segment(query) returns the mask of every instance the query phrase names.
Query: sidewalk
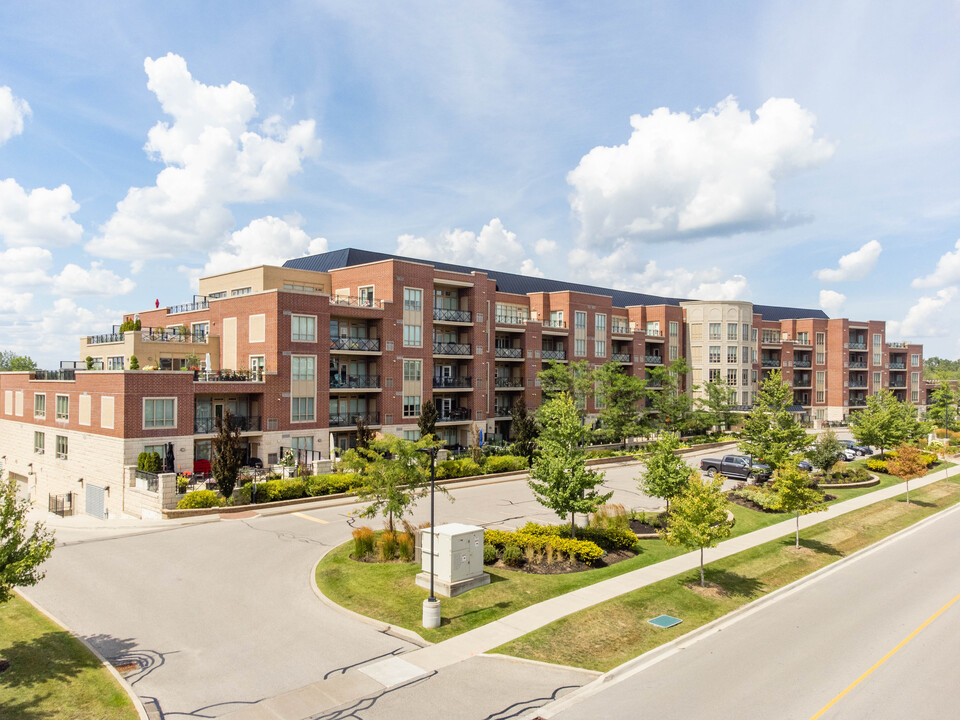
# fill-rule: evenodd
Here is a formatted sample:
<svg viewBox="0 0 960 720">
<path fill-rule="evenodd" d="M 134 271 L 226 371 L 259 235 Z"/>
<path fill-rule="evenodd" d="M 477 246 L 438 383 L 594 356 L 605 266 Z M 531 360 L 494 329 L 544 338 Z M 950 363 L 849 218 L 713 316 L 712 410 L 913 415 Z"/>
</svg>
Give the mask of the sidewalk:
<svg viewBox="0 0 960 720">
<path fill-rule="evenodd" d="M 299 720 L 339 706 L 331 699 L 336 698 L 345 703 L 343 690 L 363 688 L 368 695 L 404 685 L 483 653 L 571 614 L 673 576 L 699 567 L 699 551 L 694 551 L 565 594 L 526 608 L 498 620 L 445 641 L 357 668 L 351 673 L 287 693 L 229 715 L 236 720 Z M 790 519 L 726 541 L 705 552 L 705 562 L 709 563 L 793 533 L 797 521 Z M 800 525 L 803 529 L 905 493 L 905 485 L 899 483 L 888 488 L 867 493 L 829 507 L 827 511 L 800 517 Z M 911 481 L 911 491 L 960 473 L 959 466 Z"/>
</svg>

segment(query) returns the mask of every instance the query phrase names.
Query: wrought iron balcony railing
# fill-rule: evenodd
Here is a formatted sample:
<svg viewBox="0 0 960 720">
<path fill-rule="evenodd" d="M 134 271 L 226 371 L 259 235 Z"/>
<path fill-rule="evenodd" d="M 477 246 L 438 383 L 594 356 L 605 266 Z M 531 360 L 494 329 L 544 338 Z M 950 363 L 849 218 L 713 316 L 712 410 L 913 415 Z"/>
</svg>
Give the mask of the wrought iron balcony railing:
<svg viewBox="0 0 960 720">
<path fill-rule="evenodd" d="M 495 356 L 498 358 L 511 358 L 515 359 L 522 358 L 523 352 L 521 348 L 509 348 L 499 347 L 495 349 Z"/>
<path fill-rule="evenodd" d="M 468 376 L 446 377 L 433 376 L 433 388 L 437 389 L 452 388 L 450 389 L 463 388 L 472 388 L 472 378 Z"/>
<path fill-rule="evenodd" d="M 381 379 L 379 375 L 356 375 L 342 376 L 338 374 L 330 376 L 330 389 L 379 389 L 381 386 Z"/>
<path fill-rule="evenodd" d="M 331 339 L 331 350 L 367 352 L 376 352 L 380 351 L 380 339 L 364 338 L 341 337 Z"/>
<path fill-rule="evenodd" d="M 565 360 L 565 351 L 561 350 L 542 350 L 541 356 L 543 360 Z"/>
<path fill-rule="evenodd" d="M 495 387 L 500 388 L 524 388 L 524 379 L 521 377 L 495 377 Z"/>
<path fill-rule="evenodd" d="M 472 313 L 468 311 L 440 308 L 433 308 L 433 318 L 438 321 L 459 322 L 472 322 Z"/>
<path fill-rule="evenodd" d="M 330 427 L 344 427 L 356 425 L 357 418 L 361 418 L 366 425 L 372 426 L 380 424 L 380 414 L 377 412 L 370 412 L 366 413 L 357 413 L 335 414 L 330 414 Z"/>
</svg>

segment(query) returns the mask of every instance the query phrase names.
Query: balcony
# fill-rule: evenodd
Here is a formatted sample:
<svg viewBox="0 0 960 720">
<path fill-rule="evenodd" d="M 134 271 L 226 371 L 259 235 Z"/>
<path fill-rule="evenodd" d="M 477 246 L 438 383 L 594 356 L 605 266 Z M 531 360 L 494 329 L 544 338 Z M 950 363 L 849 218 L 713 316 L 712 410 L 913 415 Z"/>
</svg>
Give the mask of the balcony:
<svg viewBox="0 0 960 720">
<path fill-rule="evenodd" d="M 645 364 L 663 364 L 663 360 L 662 356 L 658 355 L 644 355 Z"/>
<path fill-rule="evenodd" d="M 117 333 L 101 334 L 99 335 L 87 336 L 86 341 L 88 345 L 105 344 L 120 343 L 124 342 L 124 333 L 121 332 Z"/>
<path fill-rule="evenodd" d="M 794 388 L 802 388 L 804 389 L 812 387 L 811 382 L 811 378 L 808 376 L 795 376 L 792 384 Z"/>
<path fill-rule="evenodd" d="M 864 361 L 852 361 L 847 364 L 850 369 L 866 369 L 868 364 Z"/>
<path fill-rule="evenodd" d="M 247 416 L 233 415 L 232 420 L 234 427 L 239 429 L 243 432 L 261 432 L 261 416 Z M 208 434 L 217 432 L 216 423 L 217 418 L 209 417 L 195 417 L 194 422 L 194 434 Z"/>
<path fill-rule="evenodd" d="M 186 333 L 172 332 L 158 328 L 145 328 L 140 331 L 141 340 L 145 342 L 188 343 L 208 343 L 208 335 L 199 332 L 195 333 L 185 332 Z M 122 341 L 124 333 L 120 333 Z"/>
<path fill-rule="evenodd" d="M 381 386 L 381 379 L 379 375 L 353 375 L 349 376 L 331 375 L 330 380 L 330 389 L 379 389 Z"/>
<path fill-rule="evenodd" d="M 611 327 L 611 334 L 618 335 L 628 335 L 632 332 L 627 325 L 623 325 L 613 324 Z"/>
<path fill-rule="evenodd" d="M 331 339 L 331 350 L 365 352 L 380 352 L 380 340 L 371 338 L 363 338 L 342 337 Z"/>
<path fill-rule="evenodd" d="M 849 382 L 849 388 L 867 388 L 867 381 L 864 379 L 856 379 L 858 380 L 851 379 Z"/>
<path fill-rule="evenodd" d="M 500 418 L 504 418 L 511 417 L 512 413 L 512 409 L 508 406 L 504 405 L 494 405 L 494 417 Z"/>
<path fill-rule="evenodd" d="M 856 394 L 858 395 L 851 394 L 849 400 L 848 405 L 850 406 L 857 407 L 866 406 L 866 396 L 863 394 Z"/>
<path fill-rule="evenodd" d="M 352 296 L 338 295 L 330 298 L 330 304 L 334 305 L 365 308 L 383 309 L 385 301 L 368 297 L 356 297 Z"/>
<path fill-rule="evenodd" d="M 556 320 L 546 319 L 542 321 L 542 323 L 544 328 L 563 330 L 567 330 L 567 323 L 563 320 Z"/>
<path fill-rule="evenodd" d="M 380 416 L 378 412 L 371 412 L 367 413 L 330 414 L 329 427 L 344 427 L 355 426 L 358 418 L 363 420 L 364 424 L 371 426 L 375 426 L 380 424 Z"/>
<path fill-rule="evenodd" d="M 794 368 L 804 368 L 808 369 L 812 367 L 811 361 L 807 360 L 794 360 Z"/>
<path fill-rule="evenodd" d="M 779 368 L 781 365 L 781 361 L 777 359 L 761 359 L 761 366 L 764 368 Z"/>
<path fill-rule="evenodd" d="M 433 388 L 438 389 L 470 389 L 472 386 L 472 378 L 460 376 L 454 377 L 443 377 L 433 376 Z"/>
<path fill-rule="evenodd" d="M 543 360 L 548 360 L 565 361 L 565 351 L 561 350 L 542 350 L 541 356 Z"/>
<path fill-rule="evenodd" d="M 263 369 L 260 370 L 238 371 L 222 370 L 215 372 L 206 372 L 194 370 L 194 382 L 262 382 L 264 379 Z"/>
<path fill-rule="evenodd" d="M 495 387 L 503 389 L 522 389 L 524 386 L 524 379 L 521 377 L 495 377 Z"/>
<path fill-rule="evenodd" d="M 647 328 L 644 334 L 648 337 L 662 337 L 661 331 L 658 329 L 653 329 Z"/>
<path fill-rule="evenodd" d="M 889 382 L 889 387 L 892 389 L 906 389 L 907 385 L 906 380 L 894 379 L 891 378 Z"/>
<path fill-rule="evenodd" d="M 523 352 L 521 348 L 509 348 L 497 347 L 495 350 L 495 357 L 503 359 L 522 359 L 523 355 Z"/>
<path fill-rule="evenodd" d="M 450 422 L 462 422 L 470 420 L 470 408 L 456 407 L 445 411 L 441 410 L 438 414 L 437 421 L 439 423 Z"/>
<path fill-rule="evenodd" d="M 433 319 L 437 321 L 445 322 L 472 323 L 472 313 L 469 311 L 465 311 L 441 308 L 433 308 Z"/>
<path fill-rule="evenodd" d="M 451 355 L 464 356 L 472 354 L 471 344 L 465 343 L 442 343 L 434 342 L 433 355 Z"/>
<path fill-rule="evenodd" d="M 168 315 L 171 315 L 205 310 L 209 309 L 209 302 L 205 299 L 198 301 L 172 306 L 168 310 Z"/>
<path fill-rule="evenodd" d="M 890 362 L 889 365 L 889 369 L 894 370 L 906 370 L 906 362 Z"/>
<path fill-rule="evenodd" d="M 866 342 L 857 342 L 851 341 L 848 345 L 850 350 L 857 351 L 864 351 L 868 348 Z"/>
<path fill-rule="evenodd" d="M 498 314 L 494 316 L 496 325 L 501 325 L 524 326 L 529 319 L 528 317 L 517 315 L 510 315 Z"/>
<path fill-rule="evenodd" d="M 893 348 L 904 349 L 908 347 L 908 344 L 905 342 L 889 342 L 887 344 L 889 348 Z"/>
<path fill-rule="evenodd" d="M 631 363 L 631 355 L 628 353 L 611 353 L 611 360 L 615 362 L 627 363 Z"/>
</svg>

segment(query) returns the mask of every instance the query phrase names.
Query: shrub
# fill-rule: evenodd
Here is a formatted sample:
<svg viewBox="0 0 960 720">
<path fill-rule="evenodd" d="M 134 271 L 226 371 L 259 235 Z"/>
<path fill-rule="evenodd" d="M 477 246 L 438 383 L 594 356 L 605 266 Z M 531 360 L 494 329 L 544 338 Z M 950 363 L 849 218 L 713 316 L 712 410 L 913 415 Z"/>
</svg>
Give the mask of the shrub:
<svg viewBox="0 0 960 720">
<path fill-rule="evenodd" d="M 773 488 L 749 485 L 744 486 L 732 492 L 734 496 L 752 502 L 766 512 L 781 512 L 782 510 L 779 496 Z"/>
<path fill-rule="evenodd" d="M 136 370 L 140 369 L 139 363 L 138 359 L 136 355 L 131 355 L 129 365 L 130 370 Z"/>
<path fill-rule="evenodd" d="M 542 552 L 547 545 L 552 545 L 555 551 L 589 564 L 594 563 L 603 557 L 605 551 L 594 542 L 585 540 L 576 540 L 553 534 L 549 531 L 542 531 L 533 533 L 522 530 L 515 532 L 499 530 L 486 530 L 484 534 L 486 542 L 505 550 L 510 546 L 525 547 L 532 546 L 534 550 Z M 550 526 L 536 526 L 531 523 L 535 528 L 544 528 Z M 631 546 L 636 540 L 634 535 Z"/>
<path fill-rule="evenodd" d="M 389 561 L 394 559 L 397 553 L 397 541 L 396 534 L 391 531 L 384 531 L 381 535 L 378 544 L 378 554 L 381 562 Z"/>
<path fill-rule="evenodd" d="M 306 479 L 306 492 L 308 496 L 320 496 L 348 492 L 362 483 L 358 475 L 353 473 L 337 473 L 335 474 L 319 475 L 311 476 Z"/>
<path fill-rule="evenodd" d="M 406 562 L 411 562 L 414 557 L 414 551 L 415 547 L 414 536 L 408 532 L 402 532 L 397 535 L 397 551 L 400 559 Z"/>
<path fill-rule="evenodd" d="M 875 472 L 886 473 L 887 471 L 887 464 L 886 460 L 875 458 L 871 458 L 866 461 L 866 467 L 870 470 Z"/>
<path fill-rule="evenodd" d="M 138 456 L 137 465 L 137 469 L 148 472 L 159 473 L 162 468 L 162 464 L 159 453 L 155 452 L 141 452 Z"/>
<path fill-rule="evenodd" d="M 367 554 L 372 553 L 374 544 L 374 532 L 370 527 L 362 526 L 352 530 L 352 536 L 354 544 L 354 558 L 359 559 L 364 558 Z"/>
<path fill-rule="evenodd" d="M 483 560 L 484 564 L 490 564 L 495 563 L 498 557 L 498 552 L 496 547 L 489 543 L 485 543 L 483 547 Z"/>
<path fill-rule="evenodd" d="M 596 512 L 589 516 L 588 523 L 588 527 L 599 528 L 615 528 L 629 530 L 629 520 L 624 506 L 620 504 L 607 504 L 599 507 Z"/>
<path fill-rule="evenodd" d="M 245 484 L 235 489 L 228 501 L 229 505 L 233 506 L 251 504 L 252 487 L 252 483 L 245 483 Z"/>
<path fill-rule="evenodd" d="M 482 467 L 484 473 L 494 473 L 518 471 L 523 470 L 528 468 L 528 463 L 525 457 L 506 455 L 492 455 L 485 459 Z"/>
<path fill-rule="evenodd" d="M 513 545 L 508 545 L 504 548 L 503 555 L 503 559 L 505 564 L 512 567 L 519 567 L 523 561 L 523 554 L 519 546 Z"/>
<path fill-rule="evenodd" d="M 578 528 L 576 542 L 584 541 L 596 545 L 605 551 L 609 551 L 632 548 L 637 543 L 637 536 L 628 527 L 594 527 Z M 545 525 L 529 522 L 520 529 L 520 533 L 526 533 L 532 535 L 569 540 L 569 525 Z"/>
<path fill-rule="evenodd" d="M 190 478 L 181 475 L 177 475 L 177 490 L 178 494 L 184 494 L 190 482 Z"/>
<path fill-rule="evenodd" d="M 198 490 L 186 494 L 177 504 L 177 509 L 193 509 L 218 507 L 224 505 L 224 500 L 215 492 L 211 490 Z"/>
<path fill-rule="evenodd" d="M 469 457 L 462 457 L 457 459 L 444 461 L 437 464 L 436 469 L 436 475 L 437 479 L 447 479 L 479 475 L 482 473 L 481 466 Z"/>
<path fill-rule="evenodd" d="M 847 467 L 842 470 L 831 473 L 824 478 L 823 482 L 830 483 L 851 483 L 864 482 L 871 479 L 870 471 L 863 467 Z"/>
</svg>

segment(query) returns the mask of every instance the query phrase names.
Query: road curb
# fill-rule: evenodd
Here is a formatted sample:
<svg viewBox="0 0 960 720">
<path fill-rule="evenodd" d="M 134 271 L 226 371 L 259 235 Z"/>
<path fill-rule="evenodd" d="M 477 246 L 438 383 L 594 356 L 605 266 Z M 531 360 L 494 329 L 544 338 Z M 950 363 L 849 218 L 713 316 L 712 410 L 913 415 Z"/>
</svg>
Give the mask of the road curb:
<svg viewBox="0 0 960 720">
<path fill-rule="evenodd" d="M 19 596 L 49 620 L 68 633 L 84 645 L 115 679 L 130 698 L 141 720 L 151 720 L 141 698 L 137 695 L 132 686 L 120 674 L 113 665 L 106 660 L 96 648 L 33 600 L 22 593 L 16 592 Z"/>
<path fill-rule="evenodd" d="M 960 510 L 959 502 L 919 521 L 839 560 L 798 579 L 677 638 L 642 654 L 616 667 L 561 699 L 523 716 L 521 720 L 546 720 L 612 685 L 622 681 L 666 659 L 713 634 L 719 632 L 765 607 L 803 589 L 806 585 L 814 583 L 881 549 L 886 545 L 922 529 L 927 525 Z"/>
</svg>

